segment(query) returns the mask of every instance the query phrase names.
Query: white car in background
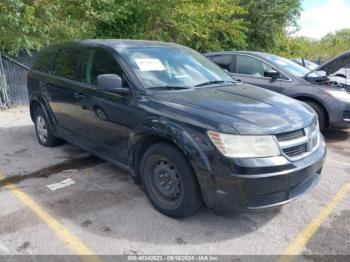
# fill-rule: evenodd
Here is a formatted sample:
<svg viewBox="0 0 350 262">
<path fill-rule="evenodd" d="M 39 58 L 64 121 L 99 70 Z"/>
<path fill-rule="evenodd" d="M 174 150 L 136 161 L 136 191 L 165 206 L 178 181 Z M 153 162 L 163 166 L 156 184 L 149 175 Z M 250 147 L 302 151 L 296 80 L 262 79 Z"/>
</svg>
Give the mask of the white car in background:
<svg viewBox="0 0 350 262">
<path fill-rule="evenodd" d="M 335 73 L 335 76 L 344 77 L 342 78 L 350 79 L 350 64 L 349 64 L 345 66 L 339 70 Z"/>
<path fill-rule="evenodd" d="M 318 71 L 324 71 L 323 67 L 329 66 L 330 63 L 332 63 L 332 67 L 335 60 L 340 58 L 345 59 L 345 61 L 348 61 L 343 67 L 332 73 L 331 72 L 331 76 L 341 77 L 343 78 L 350 79 L 350 64 L 349 59 L 346 60 L 346 56 L 350 56 L 350 51 L 348 51 L 328 61 L 320 63 L 320 66 L 316 63 L 306 59 L 302 58 L 296 58 L 290 59 L 293 61 L 311 70 Z M 340 61 L 336 61 L 335 65 L 336 64 L 341 63 L 341 65 L 343 61 L 342 60 Z"/>
<path fill-rule="evenodd" d="M 307 60 L 303 58 L 298 58 L 290 59 L 293 61 L 311 70 L 310 73 L 313 72 L 319 73 L 324 72 L 328 79 L 337 83 L 349 92 L 350 92 L 350 50 L 345 52 L 334 58 L 322 63 L 319 65 L 311 61 Z"/>
</svg>

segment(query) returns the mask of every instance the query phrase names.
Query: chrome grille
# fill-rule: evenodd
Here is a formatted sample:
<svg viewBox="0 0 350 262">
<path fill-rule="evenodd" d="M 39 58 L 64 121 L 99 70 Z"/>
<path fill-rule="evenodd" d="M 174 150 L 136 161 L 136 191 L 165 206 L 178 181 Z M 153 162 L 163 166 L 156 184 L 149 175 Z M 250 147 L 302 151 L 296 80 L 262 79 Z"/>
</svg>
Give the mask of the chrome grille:
<svg viewBox="0 0 350 262">
<path fill-rule="evenodd" d="M 307 143 L 305 143 L 292 147 L 284 149 L 283 150 L 283 151 L 286 155 L 290 157 L 294 157 L 304 153 L 307 152 Z"/>
<path fill-rule="evenodd" d="M 276 138 L 283 154 L 285 156 L 292 161 L 300 159 L 311 153 L 311 152 L 315 150 L 319 143 L 319 131 L 318 122 L 316 119 L 311 125 L 305 128 L 276 135 Z"/>
<path fill-rule="evenodd" d="M 300 130 L 292 131 L 280 134 L 277 134 L 276 137 L 278 140 L 279 141 L 285 141 L 293 139 L 296 139 L 305 136 L 305 132 L 304 129 L 298 129 Z"/>
</svg>

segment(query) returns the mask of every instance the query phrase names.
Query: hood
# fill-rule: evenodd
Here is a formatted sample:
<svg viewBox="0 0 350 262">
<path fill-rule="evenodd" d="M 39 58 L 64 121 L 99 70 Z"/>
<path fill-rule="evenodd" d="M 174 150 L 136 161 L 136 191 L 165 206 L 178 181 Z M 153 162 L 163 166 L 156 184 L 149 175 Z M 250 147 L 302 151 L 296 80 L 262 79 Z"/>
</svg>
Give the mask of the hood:
<svg viewBox="0 0 350 262">
<path fill-rule="evenodd" d="M 330 76 L 329 78 L 330 80 L 338 83 L 342 85 L 340 86 L 346 87 L 350 87 L 350 79 L 344 78 L 345 77 L 334 76 Z"/>
<path fill-rule="evenodd" d="M 307 74 L 310 74 L 311 72 L 320 71 L 324 71 L 328 74 L 326 75 L 330 75 L 336 72 L 345 66 L 350 63 L 350 50 L 347 51 L 328 61 L 324 63 L 316 68 L 312 70 Z"/>
<path fill-rule="evenodd" d="M 265 89 L 246 84 L 232 84 L 234 85 L 193 89 L 179 92 L 175 91 L 162 92 L 153 94 L 159 102 L 171 102 L 171 104 L 181 105 L 187 112 L 191 108 L 196 109 L 193 111 L 204 111 L 203 115 L 208 119 L 219 121 L 223 115 L 225 119 L 229 118 L 230 125 L 241 134 L 274 134 L 281 133 L 302 128 L 308 126 L 316 116 L 312 110 L 296 100 Z"/>
</svg>

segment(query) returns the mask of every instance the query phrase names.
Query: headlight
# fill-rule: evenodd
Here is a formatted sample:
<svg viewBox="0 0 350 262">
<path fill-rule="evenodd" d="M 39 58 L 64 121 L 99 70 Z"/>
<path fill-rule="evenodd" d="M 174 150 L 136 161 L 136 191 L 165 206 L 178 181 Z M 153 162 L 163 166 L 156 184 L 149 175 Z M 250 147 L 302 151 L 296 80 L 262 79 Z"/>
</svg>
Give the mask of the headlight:
<svg viewBox="0 0 350 262">
<path fill-rule="evenodd" d="M 330 95 L 340 100 L 345 102 L 349 102 L 350 104 L 350 94 L 345 91 L 333 89 L 327 89 L 326 92 Z"/>
<path fill-rule="evenodd" d="M 253 136 L 226 134 L 212 131 L 208 131 L 208 135 L 213 143 L 222 154 L 227 157 L 238 158 L 245 158 L 268 157 L 277 156 L 281 154 L 278 146 L 273 136 Z"/>
</svg>

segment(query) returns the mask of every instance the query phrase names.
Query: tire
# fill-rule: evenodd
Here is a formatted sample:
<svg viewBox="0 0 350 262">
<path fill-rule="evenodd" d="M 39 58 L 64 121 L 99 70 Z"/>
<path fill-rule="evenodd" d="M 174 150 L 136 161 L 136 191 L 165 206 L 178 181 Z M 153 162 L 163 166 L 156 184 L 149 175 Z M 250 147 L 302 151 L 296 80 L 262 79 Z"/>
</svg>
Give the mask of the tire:
<svg viewBox="0 0 350 262">
<path fill-rule="evenodd" d="M 34 120 L 36 134 L 39 144 L 40 144 L 46 147 L 53 147 L 62 144 L 63 142 L 62 140 L 54 136 L 53 133 L 52 128 L 49 121 L 48 120 L 46 115 L 41 107 L 37 107 L 35 111 Z"/>
<path fill-rule="evenodd" d="M 326 130 L 327 126 L 327 120 L 326 113 L 322 107 L 318 104 L 316 102 L 310 101 L 303 101 L 306 103 L 314 109 L 318 116 L 319 126 L 321 132 L 324 132 Z"/>
<path fill-rule="evenodd" d="M 174 218 L 181 218 L 189 216 L 195 213 L 202 205 L 202 200 L 198 184 L 195 175 L 191 166 L 181 151 L 174 146 L 166 143 L 159 143 L 150 147 L 144 154 L 141 161 L 140 170 L 141 183 L 147 196 L 153 207 L 165 215 Z"/>
</svg>

